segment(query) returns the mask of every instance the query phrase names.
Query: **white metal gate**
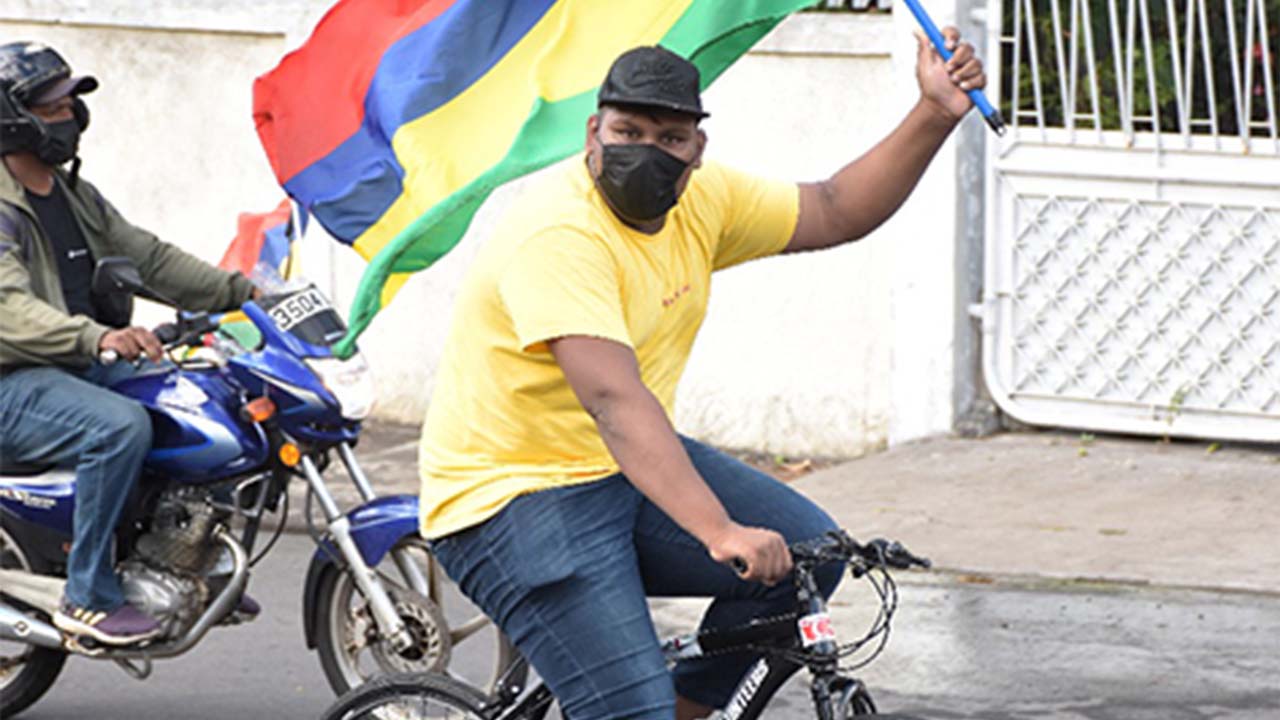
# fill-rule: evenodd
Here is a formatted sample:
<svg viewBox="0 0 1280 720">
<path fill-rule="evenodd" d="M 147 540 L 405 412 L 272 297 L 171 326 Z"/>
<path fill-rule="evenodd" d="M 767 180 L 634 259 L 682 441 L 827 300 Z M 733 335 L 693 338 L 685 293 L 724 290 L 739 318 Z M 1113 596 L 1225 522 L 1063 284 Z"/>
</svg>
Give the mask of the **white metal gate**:
<svg viewBox="0 0 1280 720">
<path fill-rule="evenodd" d="M 1003 0 L 992 0 L 988 16 L 992 100 L 998 99 L 1011 128 L 1004 138 L 988 140 L 986 258 L 983 305 L 983 369 L 988 386 L 1002 410 L 1028 423 L 1137 433 L 1280 441 L 1280 138 L 1277 133 L 1277 57 L 1280 53 L 1280 0 Z"/>
</svg>

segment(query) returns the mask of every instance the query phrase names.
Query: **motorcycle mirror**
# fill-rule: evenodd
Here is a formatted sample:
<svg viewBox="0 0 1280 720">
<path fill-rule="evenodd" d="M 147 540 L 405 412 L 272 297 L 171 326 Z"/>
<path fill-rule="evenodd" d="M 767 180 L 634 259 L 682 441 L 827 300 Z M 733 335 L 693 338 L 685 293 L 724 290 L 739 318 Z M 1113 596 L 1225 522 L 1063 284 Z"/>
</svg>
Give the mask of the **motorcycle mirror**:
<svg viewBox="0 0 1280 720">
<path fill-rule="evenodd" d="M 101 258 L 97 261 L 91 282 L 92 291 L 99 294 L 110 295 L 128 295 L 141 294 L 145 288 L 139 272 L 133 261 L 127 257 L 114 256 Z"/>
<path fill-rule="evenodd" d="M 97 261 L 91 281 L 91 292 L 103 295 L 122 295 L 129 296 L 136 295 L 172 306 L 177 308 L 177 303 L 147 288 L 144 283 L 137 267 L 131 258 L 120 256 L 108 256 Z"/>
</svg>

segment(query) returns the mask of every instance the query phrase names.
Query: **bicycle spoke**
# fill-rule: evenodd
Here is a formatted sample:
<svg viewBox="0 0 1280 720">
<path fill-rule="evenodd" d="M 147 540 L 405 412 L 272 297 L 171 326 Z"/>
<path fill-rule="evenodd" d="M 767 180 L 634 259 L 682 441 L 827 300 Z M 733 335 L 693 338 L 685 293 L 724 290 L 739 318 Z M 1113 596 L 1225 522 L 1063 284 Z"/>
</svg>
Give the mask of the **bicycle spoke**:
<svg viewBox="0 0 1280 720">
<path fill-rule="evenodd" d="M 390 703 L 372 709 L 362 716 L 358 716 L 355 720 L 365 717 L 371 717 L 377 720 L 446 720 L 450 718 L 466 718 L 470 717 L 469 713 L 444 703 L 440 703 L 428 696 L 419 696 L 415 698 L 400 698 Z"/>
</svg>

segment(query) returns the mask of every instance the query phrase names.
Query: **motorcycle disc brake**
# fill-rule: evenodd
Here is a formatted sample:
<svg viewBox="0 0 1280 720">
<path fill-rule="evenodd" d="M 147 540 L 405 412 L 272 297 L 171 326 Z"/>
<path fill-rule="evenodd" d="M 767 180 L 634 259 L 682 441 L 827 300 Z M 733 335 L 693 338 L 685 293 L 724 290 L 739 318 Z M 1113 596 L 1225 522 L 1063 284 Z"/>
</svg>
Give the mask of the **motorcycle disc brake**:
<svg viewBox="0 0 1280 720">
<path fill-rule="evenodd" d="M 380 637 L 371 649 L 379 665 L 389 671 L 407 673 L 442 672 L 449 663 L 452 648 L 450 636 L 445 618 L 438 605 L 428 598 L 411 592 L 402 592 L 393 594 L 394 607 L 415 641 L 405 651 L 395 651 L 387 638 Z"/>
</svg>

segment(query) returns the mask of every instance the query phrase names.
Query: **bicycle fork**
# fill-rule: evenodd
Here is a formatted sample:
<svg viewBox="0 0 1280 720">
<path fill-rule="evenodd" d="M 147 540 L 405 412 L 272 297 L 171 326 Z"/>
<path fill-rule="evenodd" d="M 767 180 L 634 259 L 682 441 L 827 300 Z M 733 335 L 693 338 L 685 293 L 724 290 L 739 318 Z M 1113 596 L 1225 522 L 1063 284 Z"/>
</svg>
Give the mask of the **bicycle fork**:
<svg viewBox="0 0 1280 720">
<path fill-rule="evenodd" d="M 811 688 L 815 710 L 819 720 L 837 720 L 833 715 L 832 689 L 839 677 L 836 673 L 838 648 L 830 624 L 826 603 L 811 574 L 802 572 L 798 596 L 808 612 L 802 617 L 784 616 L 759 625 L 748 632 L 762 637 L 767 634 L 797 638 L 802 646 L 812 649 L 808 666 L 815 676 Z M 783 683 L 803 666 L 783 656 L 766 654 L 753 664 L 735 690 L 726 707 L 710 716 L 715 720 L 754 720 L 762 716 L 765 707 Z M 717 638 L 699 639 L 692 650 L 697 654 L 714 649 Z M 738 640 L 732 632 L 719 641 L 728 644 Z M 687 651 L 678 656 L 690 656 Z"/>
</svg>

